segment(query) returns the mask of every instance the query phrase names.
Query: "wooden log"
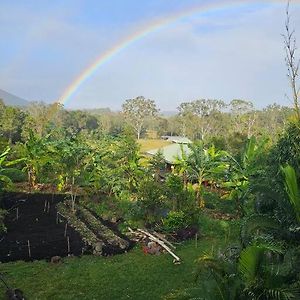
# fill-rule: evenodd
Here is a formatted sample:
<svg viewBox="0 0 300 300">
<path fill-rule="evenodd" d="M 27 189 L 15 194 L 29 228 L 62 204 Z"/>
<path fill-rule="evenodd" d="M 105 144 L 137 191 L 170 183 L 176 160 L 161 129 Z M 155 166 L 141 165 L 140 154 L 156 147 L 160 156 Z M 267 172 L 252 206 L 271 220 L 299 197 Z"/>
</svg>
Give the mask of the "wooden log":
<svg viewBox="0 0 300 300">
<path fill-rule="evenodd" d="M 175 246 L 167 240 L 160 234 L 154 231 L 153 234 L 154 235 L 164 242 L 165 243 L 174 249 L 176 249 L 176 246 Z"/>
<path fill-rule="evenodd" d="M 158 243 L 161 246 L 173 257 L 175 258 L 174 263 L 180 263 L 181 259 L 174 253 L 172 251 L 165 243 L 158 238 L 146 231 L 141 229 L 138 229 L 136 230 L 142 233 L 148 237 L 153 241 Z"/>
</svg>

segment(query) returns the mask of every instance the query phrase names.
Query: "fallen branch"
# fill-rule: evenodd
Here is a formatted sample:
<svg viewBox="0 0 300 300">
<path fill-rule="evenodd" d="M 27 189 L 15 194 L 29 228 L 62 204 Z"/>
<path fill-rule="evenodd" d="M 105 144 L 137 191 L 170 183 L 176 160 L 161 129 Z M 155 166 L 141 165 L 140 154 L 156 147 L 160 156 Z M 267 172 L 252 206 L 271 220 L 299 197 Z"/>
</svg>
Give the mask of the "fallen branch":
<svg viewBox="0 0 300 300">
<path fill-rule="evenodd" d="M 176 246 L 175 246 L 167 240 L 163 237 L 165 236 L 161 236 L 163 235 L 154 231 L 153 234 L 155 236 L 171 247 L 171 248 L 176 249 Z"/>
<path fill-rule="evenodd" d="M 145 230 L 141 229 L 137 229 L 137 232 L 133 231 L 130 227 L 129 230 L 129 231 L 134 234 L 146 236 L 151 240 L 157 243 L 164 249 L 174 258 L 173 262 L 177 264 L 178 264 L 182 261 L 181 260 L 166 244 L 167 243 L 173 246 L 174 247 L 172 244 L 167 241 L 163 238 L 166 241 L 163 241 L 161 237 L 157 237 Z"/>
</svg>

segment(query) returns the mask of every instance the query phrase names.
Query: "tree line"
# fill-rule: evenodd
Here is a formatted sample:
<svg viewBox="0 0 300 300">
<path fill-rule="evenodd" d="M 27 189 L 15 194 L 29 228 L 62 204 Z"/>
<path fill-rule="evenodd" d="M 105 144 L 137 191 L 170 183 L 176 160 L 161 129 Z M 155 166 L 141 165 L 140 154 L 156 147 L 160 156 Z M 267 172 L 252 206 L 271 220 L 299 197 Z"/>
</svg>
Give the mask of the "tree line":
<svg viewBox="0 0 300 300">
<path fill-rule="evenodd" d="M 15 143 L 19 141 L 24 141 L 28 138 L 30 130 L 41 137 L 55 131 L 57 136 L 96 132 L 103 134 L 116 135 L 120 133 L 126 128 L 133 131 L 138 139 L 143 138 L 153 138 L 165 135 L 177 135 L 189 137 L 190 139 L 223 144 L 223 146 L 230 140 L 238 137 L 245 138 L 265 136 L 275 139 L 282 130 L 287 119 L 293 112 L 292 108 L 273 104 L 259 110 L 255 108 L 252 102 L 248 101 L 235 99 L 228 104 L 221 100 L 203 99 L 180 103 L 177 109 L 177 113 L 171 116 L 165 116 L 161 113 L 154 100 L 147 99 L 142 96 L 124 101 L 122 111 L 114 112 L 109 109 L 83 110 L 66 110 L 60 103 L 47 104 L 39 102 L 32 102 L 28 108 L 13 107 L 4 105 L 3 101 L 0 101 L 0 137 L 3 142 Z"/>
</svg>

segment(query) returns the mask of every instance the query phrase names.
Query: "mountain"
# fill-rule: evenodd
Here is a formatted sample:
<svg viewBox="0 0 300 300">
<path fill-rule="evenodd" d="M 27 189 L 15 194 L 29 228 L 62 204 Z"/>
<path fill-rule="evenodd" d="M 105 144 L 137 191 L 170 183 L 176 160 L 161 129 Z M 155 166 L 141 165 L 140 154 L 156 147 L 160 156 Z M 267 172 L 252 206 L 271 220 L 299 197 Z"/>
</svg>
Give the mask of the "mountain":
<svg viewBox="0 0 300 300">
<path fill-rule="evenodd" d="M 1 89 L 0 90 L 0 99 L 2 99 L 5 105 L 14 106 L 20 106 L 25 107 L 29 105 L 30 103 L 30 102 L 26 100 L 14 95 L 7 92 Z"/>
</svg>

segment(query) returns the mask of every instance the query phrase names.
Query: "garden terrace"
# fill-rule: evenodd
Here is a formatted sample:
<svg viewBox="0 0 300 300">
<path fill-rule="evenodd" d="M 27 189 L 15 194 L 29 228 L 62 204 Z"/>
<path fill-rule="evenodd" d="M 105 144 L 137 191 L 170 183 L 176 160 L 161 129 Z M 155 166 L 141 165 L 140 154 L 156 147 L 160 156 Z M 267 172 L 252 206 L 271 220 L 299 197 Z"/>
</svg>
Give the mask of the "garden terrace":
<svg viewBox="0 0 300 300">
<path fill-rule="evenodd" d="M 96 218 L 88 209 L 78 205 L 75 206 L 75 214 L 71 209 L 71 205 L 66 201 L 58 204 L 58 212 L 69 224 L 72 227 L 80 234 L 82 238 L 88 245 L 92 247 L 94 254 L 101 255 L 109 255 L 117 253 L 122 253 L 129 249 L 131 245 L 130 241 L 126 237 L 122 236 L 122 237 L 116 232 L 104 224 L 100 218 Z"/>
<path fill-rule="evenodd" d="M 80 255 L 85 247 L 85 244 L 79 234 L 69 226 L 65 235 L 65 224 L 57 221 L 57 213 L 56 204 L 64 200 L 64 195 L 38 194 L 16 193 L 5 193 L 2 198 L 2 207 L 8 211 L 4 222 L 8 231 L 2 235 L 0 239 L 0 261 L 3 262 L 19 260 L 49 259 L 53 256 L 66 256 L 69 254 Z"/>
<path fill-rule="evenodd" d="M 53 256 L 59 256 L 63 257 L 71 254 L 76 256 L 86 253 L 93 253 L 99 255 L 111 255 L 125 252 L 132 244 L 126 237 L 120 236 L 97 218 L 89 210 L 76 204 L 76 213 L 72 212 L 65 199 L 65 195 L 14 193 L 5 193 L 2 198 L 2 206 L 7 212 L 5 219 L 5 225 L 8 231 L 0 237 L 0 261 L 5 262 L 19 260 L 49 259 Z"/>
</svg>

